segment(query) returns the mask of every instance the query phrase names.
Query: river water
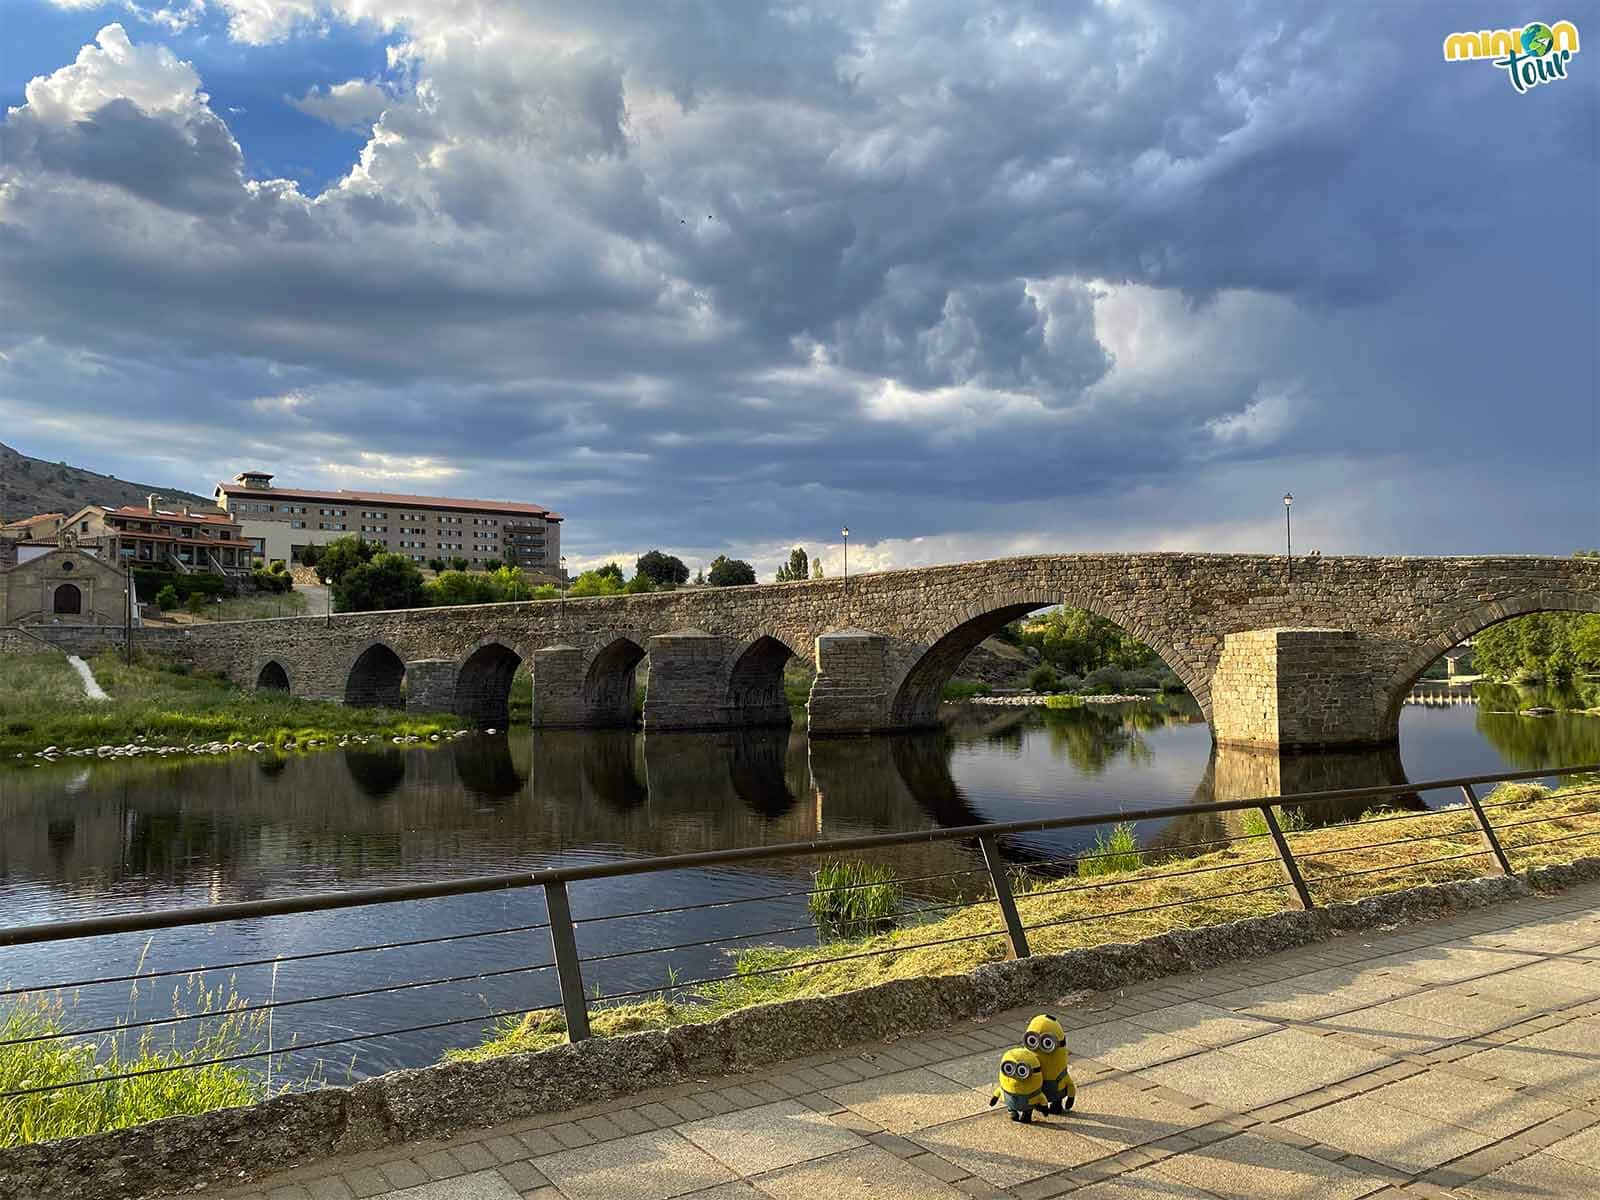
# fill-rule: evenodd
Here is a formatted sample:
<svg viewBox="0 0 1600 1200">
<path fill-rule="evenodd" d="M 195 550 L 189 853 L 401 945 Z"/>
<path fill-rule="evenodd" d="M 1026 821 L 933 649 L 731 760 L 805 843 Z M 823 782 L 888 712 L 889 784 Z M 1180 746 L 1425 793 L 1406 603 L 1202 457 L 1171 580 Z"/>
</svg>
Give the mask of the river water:
<svg viewBox="0 0 1600 1200">
<path fill-rule="evenodd" d="M 527 732 L 465 738 L 440 748 L 329 751 L 293 757 L 70 763 L 0 772 L 0 924 L 10 925 L 724 848 L 1400 782 L 1600 761 L 1600 718 L 1572 714 L 1520 717 L 1527 693 L 1436 689 L 1403 710 L 1399 750 L 1364 755 L 1290 756 L 1213 749 L 1205 726 L 1189 701 L 1052 710 L 947 705 L 944 731 L 906 737 L 808 740 L 803 731 L 649 735 L 622 732 Z M 0 950 L 0 988 L 25 988 L 539 924 L 545 919 L 541 895 L 524 890 Z M 669 873 L 573 885 L 580 953 L 612 956 L 585 969 L 588 991 L 624 992 L 726 971 L 733 943 L 663 952 L 658 948 L 805 923 L 803 891 L 812 862 L 794 859 L 751 867 Z M 487 1014 L 554 1002 L 554 971 L 544 970 L 279 1009 L 270 1034 L 274 1048 L 446 1020 L 456 1024 L 278 1060 L 277 1068 L 294 1074 L 314 1058 L 332 1081 L 435 1061 L 443 1049 L 479 1040 Z M 480 972 L 510 972 L 551 960 L 548 931 L 527 929 L 488 937 L 207 972 L 204 986 L 226 985 L 248 1001 L 293 999 Z M 168 1014 L 194 997 L 182 976 L 71 987 L 60 992 L 75 1027 Z M 973 869 L 976 847 L 948 841 L 873 855 L 909 878 Z M 1008 839 L 1006 857 L 1048 871 L 1094 836 L 1078 830 Z M 1220 830 L 1198 818 L 1141 822 L 1144 845 L 1200 840 Z M 739 898 L 748 903 L 628 920 L 599 920 L 613 914 Z M 914 886 L 932 899 L 982 883 L 975 874 Z M 755 941 L 803 944 L 807 935 L 792 932 Z M 1420 794 L 1405 803 L 1450 803 L 1453 795 Z"/>
</svg>

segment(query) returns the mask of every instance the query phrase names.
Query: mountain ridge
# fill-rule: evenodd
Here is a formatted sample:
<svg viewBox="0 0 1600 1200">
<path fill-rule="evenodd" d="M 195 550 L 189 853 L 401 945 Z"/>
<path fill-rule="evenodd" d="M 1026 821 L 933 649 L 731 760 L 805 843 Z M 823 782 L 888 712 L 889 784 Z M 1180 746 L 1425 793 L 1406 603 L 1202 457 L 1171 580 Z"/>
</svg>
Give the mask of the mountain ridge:
<svg viewBox="0 0 1600 1200">
<path fill-rule="evenodd" d="M 15 521 L 41 513 L 58 512 L 69 515 L 89 504 L 102 504 L 114 507 L 129 504 L 143 506 L 152 492 L 165 501 L 214 507 L 214 500 L 185 490 L 125 480 L 62 462 L 50 462 L 27 455 L 0 441 L 0 516 L 6 521 Z"/>
</svg>

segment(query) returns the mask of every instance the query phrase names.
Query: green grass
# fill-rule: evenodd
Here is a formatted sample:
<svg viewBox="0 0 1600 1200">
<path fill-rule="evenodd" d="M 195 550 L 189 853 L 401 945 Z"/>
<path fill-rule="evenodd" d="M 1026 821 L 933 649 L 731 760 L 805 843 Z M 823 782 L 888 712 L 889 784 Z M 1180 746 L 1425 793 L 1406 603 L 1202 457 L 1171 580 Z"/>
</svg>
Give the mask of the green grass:
<svg viewBox="0 0 1600 1200">
<path fill-rule="evenodd" d="M 136 1125 L 166 1117 L 254 1103 L 267 1097 L 270 1090 L 261 1071 L 238 1064 L 187 1066 L 207 1060 L 266 1048 L 265 1016 L 235 1012 L 242 1002 L 225 989 L 206 989 L 202 980 L 190 984 L 187 1008 L 174 999 L 175 1016 L 185 1011 L 215 1013 L 217 1018 L 198 1023 L 206 1030 L 194 1044 L 178 1044 L 175 1032 L 107 1035 L 99 1039 L 64 1039 L 0 1047 L 0 1092 L 174 1066 L 184 1069 L 0 1100 L 0 1147 L 92 1134 Z M 69 1008 L 55 997 L 24 995 L 0 1010 L 0 1042 L 69 1031 Z"/>
<path fill-rule="evenodd" d="M 1052 709 L 1074 709 L 1084 707 L 1085 702 L 1079 695 L 1068 693 L 1060 693 L 1046 697 L 1045 707 Z"/>
<path fill-rule="evenodd" d="M 964 702 L 978 696 L 987 696 L 991 689 L 983 682 L 967 679 L 953 679 L 944 685 L 942 692 L 942 699 L 947 702 Z"/>
<path fill-rule="evenodd" d="M 307 612 L 308 600 L 304 593 L 292 591 L 286 593 L 276 594 L 257 593 L 224 599 L 219 603 L 207 602 L 198 615 L 203 619 L 213 621 L 231 621 L 300 616 Z"/>
<path fill-rule="evenodd" d="M 976 905 L 924 920 L 913 918 L 888 932 L 809 948 L 753 947 L 733 957 L 734 978 L 695 987 L 678 983 L 643 1001 L 592 1006 L 591 1030 L 604 1037 L 708 1021 L 756 1004 L 837 994 L 889 981 L 963 973 L 1006 957 L 1007 946 L 993 905 Z M 1205 927 L 1289 910 L 1289 890 L 1280 865 L 1261 861 L 1260 844 L 1248 841 L 1200 854 L 1148 851 L 1131 857 L 1155 861 L 1127 862 L 1116 887 L 1080 886 L 1074 881 L 1019 872 L 1013 890 L 1034 954 L 1051 954 L 1108 943 L 1129 942 L 1176 929 Z M 1377 836 L 1370 823 L 1392 814 L 1378 809 L 1343 824 L 1301 829 L 1288 838 L 1318 903 L 1344 902 L 1420 885 L 1482 876 L 1491 870 L 1486 853 L 1422 865 L 1422 859 L 1482 850 L 1475 823 L 1467 809 L 1456 807 L 1432 811 L 1407 824 L 1406 834 L 1431 837 L 1427 842 L 1373 846 L 1400 835 Z M 1493 810 L 1496 826 L 1528 822 L 1499 835 L 1516 869 L 1523 870 L 1600 852 L 1600 841 L 1569 841 L 1534 847 L 1531 842 L 1569 834 L 1594 834 L 1594 800 L 1578 783 L 1554 793 L 1532 785 L 1505 785 L 1487 798 L 1507 805 Z M 566 1039 L 560 1013 L 546 1011 L 492 1025 L 479 1045 L 446 1054 L 449 1059 L 479 1059 L 546 1048 Z M 1226 870 L 1164 877 L 1166 871 L 1210 866 Z M 1107 842 L 1130 852 L 1128 841 L 1113 835 Z M 1365 870 L 1377 873 L 1339 878 L 1341 874 Z M 842 955 L 874 953 L 870 956 L 838 961 Z"/>
<path fill-rule="evenodd" d="M 828 860 L 813 873 L 814 893 L 808 898 L 808 909 L 824 936 L 830 938 L 851 938 L 881 932 L 890 925 L 902 909 L 902 890 L 891 868 L 854 860 Z"/>
<path fill-rule="evenodd" d="M 1309 825 L 1302 811 L 1275 807 L 1274 811 L 1280 830 L 1286 833 L 1301 832 Z M 1241 810 L 1240 819 L 1242 831 L 1247 835 L 1259 837 L 1267 835 L 1269 831 L 1262 811 L 1258 809 Z"/>
<path fill-rule="evenodd" d="M 1092 848 L 1077 860 L 1077 873 L 1080 878 L 1134 872 L 1144 864 L 1135 827 L 1130 823 L 1122 822 L 1098 834 Z"/>
<path fill-rule="evenodd" d="M 275 691 L 246 691 L 219 677 L 184 673 L 140 660 L 129 666 L 117 654 L 102 654 L 90 663 L 98 681 L 111 697 L 110 701 L 88 702 L 72 669 L 60 655 L 0 656 L 0 753 L 9 756 L 51 746 L 68 748 L 126 744 L 142 737 L 157 745 L 215 741 L 263 741 L 279 746 L 351 735 L 430 735 L 460 728 L 460 720 L 448 715 L 409 716 L 398 710 L 347 707 L 338 703 L 297 698 Z"/>
</svg>

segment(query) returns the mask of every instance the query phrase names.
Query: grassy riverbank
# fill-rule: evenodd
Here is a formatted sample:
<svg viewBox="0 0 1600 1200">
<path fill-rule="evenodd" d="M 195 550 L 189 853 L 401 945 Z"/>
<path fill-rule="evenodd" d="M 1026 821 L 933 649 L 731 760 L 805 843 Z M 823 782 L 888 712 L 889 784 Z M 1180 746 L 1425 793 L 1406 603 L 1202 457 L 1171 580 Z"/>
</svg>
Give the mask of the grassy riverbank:
<svg viewBox="0 0 1600 1200">
<path fill-rule="evenodd" d="M 0 755 L 28 754 L 52 745 L 62 749 L 127 744 L 142 738 L 151 744 L 185 744 L 215 741 L 265 742 L 277 745 L 352 736 L 431 735 L 461 728 L 461 722 L 447 715 L 410 716 L 397 710 L 352 708 L 336 703 L 295 698 L 276 691 L 247 691 L 224 679 L 146 662 L 127 664 L 117 654 L 98 655 L 90 665 L 110 700 L 88 701 L 76 673 L 60 654 L 42 653 L 38 655 L 0 655 Z"/>
<path fill-rule="evenodd" d="M 1018 872 L 1012 884 L 1034 953 L 1053 953 L 1276 913 L 1290 907 L 1284 877 L 1259 819 L 1234 826 L 1239 841 L 1199 855 L 1137 849 L 1129 830 L 1120 828 L 1104 838 L 1106 857 L 1084 861 L 1077 877 L 1042 878 Z M 897 979 L 961 973 L 1006 956 L 993 901 L 920 919 L 914 911 L 893 933 L 829 943 L 823 948 L 753 947 L 731 957 L 727 970 L 734 979 L 693 988 L 664 986 L 661 997 L 591 1010 L 591 1027 L 601 1036 L 710 1020 L 753 1004 L 834 994 Z M 1413 820 L 1391 822 L 1393 810 L 1373 810 L 1355 821 L 1319 828 L 1300 828 L 1295 813 L 1284 813 L 1291 845 L 1317 902 L 1328 903 L 1489 873 L 1490 862 L 1467 810 L 1450 807 Z M 1516 869 L 1522 870 L 1600 852 L 1600 840 L 1575 839 L 1533 848 L 1528 842 L 1600 830 L 1586 815 L 1600 810 L 1600 797 L 1577 785 L 1553 792 L 1530 785 L 1505 785 L 1488 798 L 1496 827 L 1531 821 L 1500 835 Z M 543 1048 L 565 1040 L 564 1022 L 558 1014 L 542 1013 L 499 1025 L 479 1045 L 448 1057 L 474 1059 Z M 880 950 L 890 952 L 831 964 L 818 959 Z M 1436 834 L 1439 840 L 1372 845 Z M 1435 863 L 1413 864 L 1453 855 L 1472 855 Z M 1171 876 L 1212 866 L 1222 870 Z"/>
<path fill-rule="evenodd" d="M 172 1033 L 114 1034 L 99 1039 L 61 1038 L 0 1047 L 0 1093 L 93 1078 L 104 1082 L 0 1100 L 0 1148 L 119 1129 L 167 1117 L 256 1103 L 284 1085 L 270 1089 L 262 1073 L 239 1063 L 199 1065 L 212 1059 L 261 1050 L 267 1042 L 264 1016 L 235 1012 L 240 1002 L 224 989 L 207 989 L 203 981 L 192 980 L 182 1001 L 174 1000 L 174 1013 L 216 1013 L 198 1042 L 180 1044 Z M 0 1013 L 0 1041 L 50 1037 L 70 1030 L 69 1010 L 58 998 L 24 995 Z M 160 1072 L 124 1079 L 107 1078 L 141 1071 Z"/>
</svg>

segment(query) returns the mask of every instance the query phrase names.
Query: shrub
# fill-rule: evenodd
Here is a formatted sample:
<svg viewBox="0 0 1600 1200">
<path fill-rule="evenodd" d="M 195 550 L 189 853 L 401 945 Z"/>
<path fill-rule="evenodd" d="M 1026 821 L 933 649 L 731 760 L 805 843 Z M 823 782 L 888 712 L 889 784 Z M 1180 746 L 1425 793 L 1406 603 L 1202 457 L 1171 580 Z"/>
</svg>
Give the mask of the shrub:
<svg viewBox="0 0 1600 1200">
<path fill-rule="evenodd" d="M 1028 687 L 1032 690 L 1038 692 L 1054 692 L 1059 686 L 1059 678 L 1054 667 L 1047 664 L 1041 664 L 1033 669 L 1029 674 L 1027 680 Z"/>
<path fill-rule="evenodd" d="M 447 570 L 447 564 L 443 558 L 434 557 L 427 560 L 427 564 L 428 568 L 436 573 L 441 573 Z"/>
<path fill-rule="evenodd" d="M 155 597 L 155 603 L 158 609 L 164 612 L 178 607 L 180 600 L 176 587 L 169 583 L 160 588 Z"/>
<path fill-rule="evenodd" d="M 1119 822 L 1110 829 L 1099 833 L 1091 850 L 1077 860 L 1077 874 L 1081 877 L 1126 873 L 1138 869 L 1143 863 L 1136 830 L 1130 822 Z"/>
<path fill-rule="evenodd" d="M 183 607 L 190 615 L 199 616 L 204 612 L 206 605 L 206 598 L 197 592 L 189 595 L 184 602 Z"/>
<path fill-rule="evenodd" d="M 291 590 L 293 585 L 291 577 L 287 573 L 270 571 L 257 568 L 251 574 L 252 582 L 256 589 L 260 591 L 277 594 L 285 593 Z"/>
<path fill-rule="evenodd" d="M 813 874 L 814 890 L 808 900 L 808 907 L 823 937 L 848 938 L 883 932 L 892 925 L 902 906 L 902 890 L 892 868 L 853 860 L 829 860 L 821 864 Z"/>
<path fill-rule="evenodd" d="M 1122 672 L 1114 667 L 1107 666 L 1094 669 L 1085 677 L 1083 683 L 1083 690 L 1091 694 L 1114 694 L 1123 690 Z"/>
</svg>

